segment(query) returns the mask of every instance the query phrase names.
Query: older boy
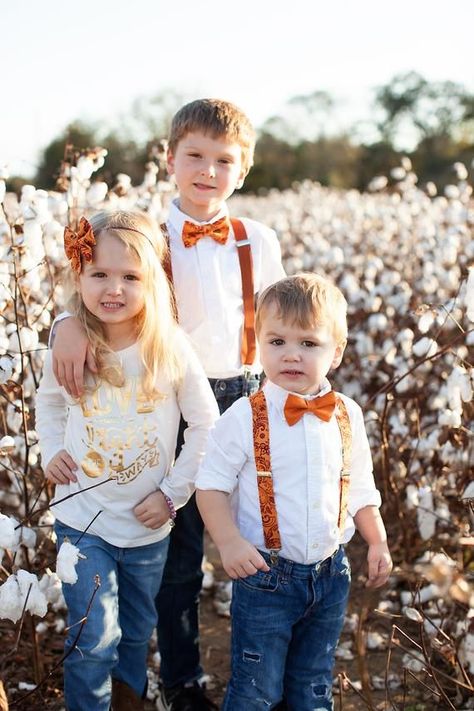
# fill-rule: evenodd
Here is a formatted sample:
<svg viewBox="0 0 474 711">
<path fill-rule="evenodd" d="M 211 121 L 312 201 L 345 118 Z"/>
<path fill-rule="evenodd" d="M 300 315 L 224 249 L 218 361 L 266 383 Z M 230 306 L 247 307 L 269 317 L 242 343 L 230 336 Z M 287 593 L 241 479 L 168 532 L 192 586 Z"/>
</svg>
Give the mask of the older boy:
<svg viewBox="0 0 474 711">
<path fill-rule="evenodd" d="M 257 390 L 261 368 L 255 348 L 254 317 L 254 296 L 270 284 L 284 276 L 279 245 L 274 231 L 251 219 L 230 221 L 226 201 L 236 189 L 241 188 L 253 161 L 255 133 L 247 117 L 235 105 L 219 100 L 202 99 L 181 107 L 173 119 L 169 141 L 168 170 L 175 178 L 179 196 L 172 204 L 166 225 L 170 246 L 170 269 L 175 290 L 179 323 L 191 338 L 215 394 L 221 413 L 242 396 Z M 206 697 L 199 680 L 202 675 L 199 651 L 198 600 L 202 582 L 203 526 L 194 498 L 177 513 L 161 590 L 157 600 L 159 618 L 158 630 L 163 688 L 157 707 L 162 711 L 204 711 L 215 707 Z M 57 379 L 75 396 L 81 391 L 87 341 L 72 318 L 58 327 L 53 350 Z M 178 448 L 182 445 L 185 426 L 183 422 Z"/>
<path fill-rule="evenodd" d="M 368 586 L 378 587 L 386 582 L 392 566 L 384 526 L 379 513 L 380 497 L 373 480 L 371 456 L 360 407 L 348 397 L 333 392 L 325 376 L 341 362 L 347 338 L 346 301 L 337 287 L 317 275 L 304 274 L 284 279 L 270 287 L 261 295 L 257 311 L 256 328 L 263 367 L 268 380 L 261 391 L 234 404 L 217 422 L 197 478 L 197 500 L 204 522 L 217 546 L 226 572 L 234 579 L 232 605 L 232 673 L 223 706 L 224 711 L 273 710 L 284 697 L 290 711 L 332 709 L 332 676 L 335 650 L 342 627 L 350 583 L 350 569 L 343 547 L 357 528 L 368 544 Z"/>
</svg>

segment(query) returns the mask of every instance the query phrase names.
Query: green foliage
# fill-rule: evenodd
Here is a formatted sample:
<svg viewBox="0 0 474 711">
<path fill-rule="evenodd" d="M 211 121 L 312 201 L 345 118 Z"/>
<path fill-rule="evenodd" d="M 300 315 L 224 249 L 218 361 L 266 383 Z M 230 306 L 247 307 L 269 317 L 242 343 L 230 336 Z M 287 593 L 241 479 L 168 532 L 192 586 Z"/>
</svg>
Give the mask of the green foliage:
<svg viewBox="0 0 474 711">
<path fill-rule="evenodd" d="M 44 151 L 34 180 L 34 184 L 45 189 L 54 189 L 61 164 L 64 157 L 65 147 L 68 142 L 79 148 L 93 147 L 95 144 L 95 133 L 93 128 L 80 122 L 76 122 L 66 127 L 61 135 L 48 144 Z"/>
<path fill-rule="evenodd" d="M 334 114 L 337 101 L 327 92 L 318 90 L 306 95 L 295 96 L 287 102 L 282 114 L 270 117 L 262 127 L 256 149 L 254 166 L 247 177 L 243 190 L 249 192 L 272 188 L 287 189 L 296 181 L 307 179 L 315 180 L 324 185 L 345 189 L 353 187 L 364 190 L 374 175 L 384 174 L 400 163 L 401 155 L 409 155 L 421 183 L 433 180 L 440 188 L 453 180 L 452 163 L 462 161 L 468 167 L 474 158 L 474 96 L 461 85 L 451 81 L 429 82 L 415 71 L 396 76 L 375 91 L 374 113 L 370 123 L 378 131 L 379 139 L 370 144 L 355 141 L 356 127 L 335 130 Z M 120 119 L 120 124 L 107 133 L 79 122 L 73 123 L 45 148 L 34 183 L 45 188 L 54 187 L 67 141 L 80 148 L 92 147 L 98 144 L 109 150 L 105 165 L 97 177 L 112 186 L 118 173 L 127 173 L 135 184 L 141 182 L 149 152 L 148 146 L 167 135 L 173 113 L 188 99 L 174 91 L 160 91 L 156 96 L 138 98 Z M 401 152 L 400 146 L 411 139 L 415 148 Z"/>
</svg>

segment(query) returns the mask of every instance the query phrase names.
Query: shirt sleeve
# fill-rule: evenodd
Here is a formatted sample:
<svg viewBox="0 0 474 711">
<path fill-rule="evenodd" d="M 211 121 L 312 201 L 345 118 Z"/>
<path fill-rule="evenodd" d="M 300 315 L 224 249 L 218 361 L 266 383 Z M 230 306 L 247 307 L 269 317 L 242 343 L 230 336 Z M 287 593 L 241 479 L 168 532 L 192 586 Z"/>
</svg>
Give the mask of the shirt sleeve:
<svg viewBox="0 0 474 711">
<path fill-rule="evenodd" d="M 374 480 L 372 458 L 361 408 L 355 402 L 344 400 L 350 407 L 350 415 L 352 434 L 352 455 L 348 509 L 352 518 L 362 507 L 371 506 L 381 507 L 381 497 Z"/>
<path fill-rule="evenodd" d="M 257 289 L 259 293 L 272 284 L 286 276 L 281 259 L 281 247 L 274 229 L 266 228 L 262 236 L 261 274 L 261 282 Z"/>
<path fill-rule="evenodd" d="M 69 311 L 64 311 L 55 317 L 55 318 L 51 326 L 49 334 L 48 343 L 48 348 L 52 348 L 54 340 L 56 334 L 56 330 L 57 324 L 73 315 Z"/>
<path fill-rule="evenodd" d="M 228 409 L 217 421 L 214 429 L 210 432 L 206 453 L 199 470 L 196 482 L 196 488 L 204 490 L 216 490 L 231 494 L 237 486 L 239 474 L 250 457 L 249 440 L 251 412 L 248 398 L 241 398 Z"/>
<path fill-rule="evenodd" d="M 203 369 L 193 349 L 185 336 L 181 333 L 182 343 L 178 345 L 182 353 L 182 358 L 186 365 L 184 376 L 177 391 L 177 402 L 183 418 L 187 425 L 184 435 L 184 444 L 169 474 L 162 482 L 160 487 L 164 494 L 171 498 L 175 507 L 180 508 L 186 503 L 192 494 L 199 465 L 204 455 L 209 431 L 219 415 L 218 406 Z"/>
<path fill-rule="evenodd" d="M 41 380 L 36 396 L 35 406 L 36 430 L 38 434 L 43 471 L 55 454 L 64 447 L 64 440 L 67 418 L 68 406 L 62 389 L 58 384 L 53 373 L 51 352 L 47 351 Z"/>
</svg>

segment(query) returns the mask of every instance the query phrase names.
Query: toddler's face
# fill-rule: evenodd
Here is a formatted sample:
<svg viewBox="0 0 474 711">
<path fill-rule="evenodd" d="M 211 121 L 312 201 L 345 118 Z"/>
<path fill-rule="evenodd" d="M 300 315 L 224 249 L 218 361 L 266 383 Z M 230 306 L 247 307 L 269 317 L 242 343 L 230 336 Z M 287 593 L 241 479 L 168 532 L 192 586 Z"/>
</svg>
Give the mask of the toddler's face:
<svg viewBox="0 0 474 711">
<path fill-rule="evenodd" d="M 168 169 L 170 174 L 174 174 L 178 188 L 180 209 L 189 216 L 200 221 L 206 221 L 218 213 L 226 199 L 242 184 L 246 174 L 242 164 L 242 148 L 237 142 L 225 141 L 225 137 L 215 138 L 210 135 L 196 131 L 188 134 L 179 141 L 174 153 L 170 151 L 168 155 Z"/>
<path fill-rule="evenodd" d="M 260 348 L 260 356 L 264 371 L 269 380 L 287 390 L 303 395 L 317 393 L 330 369 L 337 368 L 341 362 L 346 342 L 337 344 L 328 326 L 318 326 L 314 328 L 302 329 L 298 325 L 281 319 L 275 304 L 269 304 L 262 316 L 258 340 Z"/>
<path fill-rule="evenodd" d="M 145 306 L 144 281 L 144 274 L 139 258 L 125 246 L 126 245 L 115 236 L 104 230 L 99 236 L 93 251 L 93 262 L 85 263 L 78 279 L 78 286 L 85 307 L 103 323 L 109 340 L 118 339 L 124 334 L 134 333 L 137 317 Z"/>
</svg>

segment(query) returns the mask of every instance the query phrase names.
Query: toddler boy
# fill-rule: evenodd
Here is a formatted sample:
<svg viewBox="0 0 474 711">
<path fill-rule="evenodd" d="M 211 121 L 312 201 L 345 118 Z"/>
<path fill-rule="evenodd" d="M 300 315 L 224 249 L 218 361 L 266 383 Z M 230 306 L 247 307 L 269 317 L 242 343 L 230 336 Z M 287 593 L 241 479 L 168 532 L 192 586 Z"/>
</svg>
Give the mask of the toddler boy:
<svg viewBox="0 0 474 711">
<path fill-rule="evenodd" d="M 340 290 L 321 276 L 302 274 L 276 282 L 262 293 L 257 307 L 256 326 L 262 364 L 267 380 L 262 390 L 235 403 L 217 422 L 196 480 L 197 500 L 204 522 L 218 548 L 226 572 L 234 579 L 231 613 L 232 621 L 231 676 L 223 706 L 224 711 L 270 710 L 284 699 L 290 711 L 332 709 L 332 678 L 335 651 L 344 619 L 350 583 L 350 570 L 344 547 L 357 528 L 368 545 L 368 586 L 379 587 L 387 581 L 392 565 L 384 526 L 379 512 L 380 496 L 374 485 L 371 456 L 361 409 L 352 399 L 333 391 L 325 376 L 340 365 L 347 339 L 346 302 Z"/>
</svg>

